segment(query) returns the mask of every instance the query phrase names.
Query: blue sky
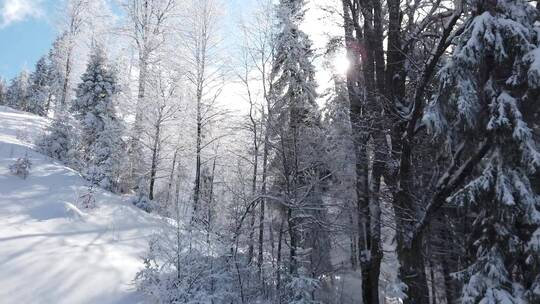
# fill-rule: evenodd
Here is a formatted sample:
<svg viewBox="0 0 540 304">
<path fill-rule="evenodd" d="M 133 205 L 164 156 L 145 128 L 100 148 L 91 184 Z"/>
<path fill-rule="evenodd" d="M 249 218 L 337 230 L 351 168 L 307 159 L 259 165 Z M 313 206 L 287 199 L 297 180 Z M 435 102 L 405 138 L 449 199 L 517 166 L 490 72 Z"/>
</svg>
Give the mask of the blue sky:
<svg viewBox="0 0 540 304">
<path fill-rule="evenodd" d="M 50 22 L 48 18 L 51 14 L 55 0 L 0 0 L 0 77 L 7 79 L 12 78 L 24 68 L 31 70 L 40 56 L 46 54 L 55 36 L 54 26 Z"/>
<path fill-rule="evenodd" d="M 15 76 L 23 69 L 27 69 L 32 70 L 36 61 L 43 55 L 47 53 L 56 35 L 55 27 L 53 21 L 54 11 L 61 0 L 0 0 L 0 76 L 6 79 L 10 79 Z M 224 0 L 228 5 L 231 15 L 236 15 L 242 10 L 246 9 L 253 0 Z"/>
</svg>

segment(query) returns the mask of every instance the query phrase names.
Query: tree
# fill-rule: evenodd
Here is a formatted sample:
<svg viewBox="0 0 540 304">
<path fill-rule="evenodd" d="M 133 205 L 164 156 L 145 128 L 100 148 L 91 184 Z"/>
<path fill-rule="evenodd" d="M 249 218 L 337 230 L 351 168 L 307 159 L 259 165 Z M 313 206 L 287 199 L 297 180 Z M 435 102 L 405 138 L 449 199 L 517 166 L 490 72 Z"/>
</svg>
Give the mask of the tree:
<svg viewBox="0 0 540 304">
<path fill-rule="evenodd" d="M 180 108 L 180 104 L 179 100 L 181 99 L 178 77 L 173 74 L 168 74 L 165 67 L 158 67 L 158 71 L 148 74 L 148 86 L 147 95 L 152 98 L 144 105 L 143 121 L 144 125 L 142 143 L 147 146 L 151 153 L 149 176 L 148 198 L 153 201 L 155 194 L 155 186 L 159 177 L 158 175 L 163 156 L 162 155 L 171 136 L 169 127 L 176 119 L 179 113 Z M 177 125 L 172 126 L 177 128 Z"/>
<path fill-rule="evenodd" d="M 419 127 L 425 105 L 441 60 L 459 31 L 458 22 L 463 12 L 461 1 L 435 1 L 417 1 L 413 6 L 397 0 L 381 1 L 343 0 L 345 38 L 347 54 L 352 65 L 347 74 L 347 86 L 350 103 L 350 115 L 356 152 L 356 169 L 358 228 L 360 237 L 358 243 L 359 259 L 361 266 L 364 303 L 374 303 L 379 301 L 378 284 L 383 253 L 381 243 L 381 211 L 380 197 L 387 194 L 391 197 L 395 223 L 397 247 L 396 252 L 400 263 L 399 278 L 407 287 L 405 303 L 428 303 L 429 299 L 425 265 L 427 257 L 424 248 L 427 241 L 415 228 L 419 222 L 427 226 L 435 217 L 430 214 L 425 216 L 425 206 L 429 199 L 420 199 L 433 192 L 432 180 L 437 180 L 441 171 L 431 169 L 425 160 L 438 151 L 435 147 L 431 147 L 426 139 L 425 130 Z M 381 187 L 383 179 L 387 187 Z"/>
<path fill-rule="evenodd" d="M 29 112 L 42 116 L 46 116 L 50 108 L 51 100 L 53 97 L 51 89 L 51 85 L 52 81 L 51 76 L 51 68 L 46 57 L 41 57 L 36 64 L 35 70 L 30 77 L 30 95 L 28 109 Z"/>
<path fill-rule="evenodd" d="M 502 303 L 537 302 L 540 298 L 538 293 L 539 279 L 538 273 L 539 257 L 537 233 L 540 226 L 540 197 L 531 184 L 531 176 L 540 169 L 539 141 L 533 136 L 531 127 L 534 119 L 525 111 L 538 97 L 538 76 L 540 71 L 537 66 L 538 43 L 536 21 L 539 13 L 526 1 L 503 1 L 474 1 L 470 3 L 471 13 L 451 57 L 440 72 L 440 87 L 425 119 L 437 136 L 442 139 L 452 153 L 453 164 L 439 183 L 437 191 L 427 212 L 449 200 L 469 209 L 475 216 L 468 238 L 469 242 L 469 265 L 465 271 L 462 299 L 463 303 Z"/>
<path fill-rule="evenodd" d="M 185 54 L 183 58 L 186 70 L 186 76 L 191 88 L 195 104 L 196 143 L 195 148 L 195 178 L 193 192 L 193 219 L 195 220 L 198 216 L 201 188 L 201 172 L 203 164 L 203 150 L 219 138 L 212 138 L 205 140 L 205 136 L 209 135 L 208 128 L 225 114 L 215 106 L 216 101 L 221 92 L 223 83 L 223 61 L 218 49 L 220 41 L 218 36 L 219 6 L 216 0 L 201 0 L 199 1 L 189 1 L 186 8 L 188 15 L 185 21 L 185 27 L 181 36 L 185 46 Z"/>
<path fill-rule="evenodd" d="M 135 118 L 128 151 L 132 168 L 130 174 L 136 187 L 141 183 L 142 174 L 140 166 L 143 161 L 143 157 L 140 145 L 140 140 L 143 132 L 142 127 L 144 104 L 146 101 L 146 92 L 148 84 L 149 70 L 151 65 L 155 60 L 156 53 L 163 45 L 170 30 L 171 26 L 170 20 L 175 12 L 177 0 L 122 0 L 121 5 L 127 14 L 129 25 L 125 28 L 122 31 L 135 42 L 135 46 L 138 53 L 138 61 L 137 98 L 135 108 Z"/>
<path fill-rule="evenodd" d="M 271 75 L 272 87 L 270 94 L 273 102 L 272 109 L 273 164 L 271 166 L 274 180 L 273 195 L 279 198 L 277 202 L 283 210 L 288 229 L 290 254 L 288 269 L 293 281 L 303 276 L 299 271 L 305 267 L 307 272 L 315 278 L 326 270 L 329 261 L 327 253 L 330 245 L 323 227 L 326 212 L 321 196 L 324 171 L 319 143 L 321 139 L 320 116 L 316 100 L 315 70 L 312 61 L 313 53 L 310 39 L 299 27 L 304 15 L 304 0 L 281 0 L 277 9 L 278 19 L 278 30 L 276 41 L 275 57 Z M 300 303 L 309 301 L 298 294 L 291 299 Z"/>
<path fill-rule="evenodd" d="M 7 90 L 6 97 L 6 105 L 19 110 L 24 111 L 28 110 L 30 94 L 30 84 L 29 82 L 30 78 L 29 73 L 24 69 L 19 75 L 12 79 L 10 84 Z"/>
<path fill-rule="evenodd" d="M 64 111 L 67 103 L 70 99 L 70 95 L 72 87 L 71 82 L 73 70 L 75 51 L 77 44 L 77 40 L 82 30 L 87 17 L 88 9 L 90 2 L 87 0 L 66 0 L 62 8 L 64 20 L 62 20 L 62 33 L 59 38 L 55 41 L 55 57 L 56 63 L 63 69 L 61 73 L 58 74 L 61 87 L 57 97 L 58 99 L 58 111 L 60 112 Z"/>
<path fill-rule="evenodd" d="M 271 102 L 268 93 L 271 87 L 270 76 L 275 38 L 275 22 L 276 16 L 273 12 L 269 17 L 268 11 L 274 12 L 274 5 L 270 1 L 262 0 L 257 3 L 250 19 L 240 25 L 243 35 L 240 64 L 241 70 L 236 73 L 246 90 L 246 99 L 249 104 L 248 122 L 245 127 L 251 134 L 252 156 L 252 198 L 260 192 L 259 209 L 258 244 L 257 264 L 259 269 L 259 278 L 264 282 L 263 264 L 266 197 L 267 192 L 268 160 L 270 145 L 269 139 L 270 133 L 269 126 L 270 122 Z M 252 211 L 251 218 L 250 242 L 248 252 L 249 257 L 253 256 L 254 246 L 254 229 L 256 213 Z"/>
<path fill-rule="evenodd" d="M 77 160 L 77 144 L 78 134 L 76 128 L 73 127 L 74 124 L 71 117 L 66 112 L 61 115 L 57 115 L 54 119 L 51 125 L 47 128 L 47 132 L 42 138 L 38 140 L 37 145 L 41 152 L 46 155 L 62 162 L 67 165 L 77 168 L 78 167 Z"/>
<path fill-rule="evenodd" d="M 7 91 L 7 86 L 6 81 L 2 78 L 0 76 L 0 105 L 4 105 L 7 104 L 7 95 L 6 97 Z"/>
<path fill-rule="evenodd" d="M 85 176 L 93 183 L 109 190 L 115 190 L 120 167 L 121 155 L 123 148 L 123 143 L 121 138 L 122 126 L 116 115 L 114 99 L 118 89 L 116 84 L 115 73 L 107 64 L 104 50 L 99 45 L 94 45 L 86 70 L 82 76 L 76 92 L 77 96 L 71 108 L 79 122 L 81 126 L 81 162 L 87 166 Z"/>
</svg>

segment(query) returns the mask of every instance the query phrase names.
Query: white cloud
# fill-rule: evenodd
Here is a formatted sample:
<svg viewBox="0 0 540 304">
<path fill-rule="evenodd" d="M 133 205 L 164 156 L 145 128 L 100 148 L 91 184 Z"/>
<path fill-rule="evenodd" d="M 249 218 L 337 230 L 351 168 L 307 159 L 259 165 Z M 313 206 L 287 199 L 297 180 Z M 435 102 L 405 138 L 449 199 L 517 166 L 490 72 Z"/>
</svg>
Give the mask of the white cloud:
<svg viewBox="0 0 540 304">
<path fill-rule="evenodd" d="M 22 21 L 29 18 L 35 18 L 43 16 L 43 9 L 41 5 L 42 0 L 0 0 L 1 7 L 0 10 L 0 28 L 6 27 L 14 23 Z"/>
</svg>

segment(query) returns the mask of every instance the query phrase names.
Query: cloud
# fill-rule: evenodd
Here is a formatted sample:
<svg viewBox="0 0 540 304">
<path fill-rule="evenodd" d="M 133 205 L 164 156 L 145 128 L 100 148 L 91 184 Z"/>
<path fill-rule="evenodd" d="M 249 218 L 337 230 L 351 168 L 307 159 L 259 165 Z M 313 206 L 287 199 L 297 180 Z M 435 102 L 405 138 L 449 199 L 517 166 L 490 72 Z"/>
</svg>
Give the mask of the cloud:
<svg viewBox="0 0 540 304">
<path fill-rule="evenodd" d="M 42 0 L 0 0 L 0 28 L 3 28 L 17 22 L 23 21 L 30 18 L 40 18 L 43 14 L 43 9 L 41 5 Z"/>
</svg>

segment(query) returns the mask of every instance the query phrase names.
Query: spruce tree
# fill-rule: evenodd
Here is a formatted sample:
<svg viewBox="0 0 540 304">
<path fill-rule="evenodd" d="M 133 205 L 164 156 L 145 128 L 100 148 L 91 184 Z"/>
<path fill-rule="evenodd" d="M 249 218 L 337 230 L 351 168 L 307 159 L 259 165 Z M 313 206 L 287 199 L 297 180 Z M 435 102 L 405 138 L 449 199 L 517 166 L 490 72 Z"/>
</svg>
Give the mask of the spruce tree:
<svg viewBox="0 0 540 304">
<path fill-rule="evenodd" d="M 449 151 L 456 151 L 455 155 L 473 156 L 468 161 L 478 160 L 478 165 L 469 181 L 449 199 L 461 206 L 466 206 L 473 221 L 469 237 L 470 265 L 463 273 L 464 284 L 461 303 L 538 303 L 540 294 L 538 265 L 539 243 L 533 235 L 539 235 L 540 213 L 540 198 L 531 185 L 530 176 L 540 168 L 539 144 L 534 138 L 530 127 L 532 123 L 524 109 L 532 104 L 538 106 L 537 81 L 540 70 L 534 70 L 533 50 L 538 46 L 537 29 L 534 24 L 538 17 L 535 8 L 523 0 L 500 0 L 496 1 L 474 1 L 470 3 L 472 12 L 457 43 L 455 51 L 440 73 L 441 84 L 439 93 L 431 105 L 425 120 L 438 135 L 446 141 Z M 454 160 L 457 170 L 463 170 L 469 163 L 458 158 Z"/>
<path fill-rule="evenodd" d="M 276 39 L 275 57 L 271 75 L 272 87 L 270 94 L 273 104 L 272 128 L 274 145 L 280 147 L 274 156 L 272 169 L 276 178 L 274 188 L 278 196 L 283 198 L 286 219 L 289 227 L 290 249 L 290 258 L 289 271 L 292 283 L 311 281 L 310 276 L 316 276 L 329 265 L 328 257 L 329 245 L 328 236 L 321 225 L 325 220 L 325 212 L 321 197 L 321 186 L 319 178 L 322 173 L 322 158 L 320 146 L 322 138 L 320 115 L 316 100 L 315 68 L 312 63 L 313 58 L 312 43 L 306 34 L 299 28 L 304 16 L 304 0 L 281 0 L 277 9 L 278 19 L 278 31 Z M 288 294 L 286 300 L 298 303 L 309 303 L 310 299 L 303 297 L 303 294 Z"/>
<path fill-rule="evenodd" d="M 41 57 L 36 64 L 35 72 L 30 76 L 30 89 L 28 103 L 28 111 L 35 114 L 42 116 L 46 116 L 49 109 L 50 104 L 52 96 L 50 88 L 52 80 L 51 79 L 51 70 L 48 62 L 46 57 Z"/>
<path fill-rule="evenodd" d="M 99 46 L 94 46 L 85 72 L 81 78 L 82 82 L 78 86 L 76 92 L 76 98 L 73 102 L 71 109 L 81 126 L 80 152 L 82 156 L 81 161 L 86 167 L 85 172 L 86 177 L 93 183 L 109 190 L 114 190 L 120 166 L 120 154 L 123 149 L 123 145 L 121 137 L 122 131 L 122 125 L 115 113 L 114 98 L 118 91 L 115 73 L 107 64 L 104 50 Z"/>
<path fill-rule="evenodd" d="M 58 113 L 49 127 L 48 126 L 46 134 L 36 143 L 41 153 L 60 161 L 69 166 L 78 167 L 77 164 L 76 129 L 72 126 L 73 122 L 72 118 L 66 113 Z"/>
<path fill-rule="evenodd" d="M 7 90 L 6 97 L 6 105 L 18 110 L 27 111 L 28 107 L 29 99 L 29 73 L 24 69 L 19 75 L 13 78 Z"/>
</svg>

